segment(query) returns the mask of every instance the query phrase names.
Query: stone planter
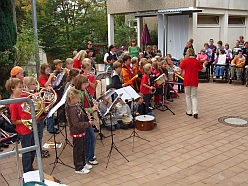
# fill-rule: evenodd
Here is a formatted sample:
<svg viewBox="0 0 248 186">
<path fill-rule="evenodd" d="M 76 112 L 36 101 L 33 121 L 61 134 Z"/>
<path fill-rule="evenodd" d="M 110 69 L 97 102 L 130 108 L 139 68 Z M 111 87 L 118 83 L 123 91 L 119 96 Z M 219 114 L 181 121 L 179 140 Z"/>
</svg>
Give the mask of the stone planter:
<svg viewBox="0 0 248 186">
<path fill-rule="evenodd" d="M 104 71 L 105 65 L 106 64 L 96 64 L 97 68 L 96 66 L 97 70 L 97 71 L 102 72 Z"/>
</svg>

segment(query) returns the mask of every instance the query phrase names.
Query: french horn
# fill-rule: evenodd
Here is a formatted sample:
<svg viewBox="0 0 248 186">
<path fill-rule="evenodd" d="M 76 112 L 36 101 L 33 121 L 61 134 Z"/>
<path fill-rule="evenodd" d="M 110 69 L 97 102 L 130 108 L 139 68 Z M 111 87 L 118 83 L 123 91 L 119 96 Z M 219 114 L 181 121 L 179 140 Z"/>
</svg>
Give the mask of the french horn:
<svg viewBox="0 0 248 186">
<path fill-rule="evenodd" d="M 53 106 L 57 100 L 57 96 L 56 92 L 52 89 L 45 88 L 41 88 L 41 89 L 39 92 L 35 93 L 26 92 L 24 93 L 28 94 L 28 98 L 29 98 L 33 101 L 36 115 L 35 116 L 36 120 L 44 113 L 48 113 Z M 28 129 L 32 130 L 32 119 L 28 119 L 26 120 L 22 119 L 22 122 Z M 23 109 L 25 113 L 31 114 L 30 104 L 24 103 Z"/>
<path fill-rule="evenodd" d="M 41 116 L 44 111 L 44 101 L 41 97 L 39 93 L 36 93 L 24 92 L 29 95 L 26 97 L 29 98 L 33 101 L 35 109 L 36 119 L 37 119 Z M 32 130 L 32 119 L 23 119 L 21 120 L 24 125 L 29 129 Z M 31 114 L 31 109 L 29 104 L 25 102 L 24 104 L 23 102 L 23 111 L 29 114 Z"/>
</svg>

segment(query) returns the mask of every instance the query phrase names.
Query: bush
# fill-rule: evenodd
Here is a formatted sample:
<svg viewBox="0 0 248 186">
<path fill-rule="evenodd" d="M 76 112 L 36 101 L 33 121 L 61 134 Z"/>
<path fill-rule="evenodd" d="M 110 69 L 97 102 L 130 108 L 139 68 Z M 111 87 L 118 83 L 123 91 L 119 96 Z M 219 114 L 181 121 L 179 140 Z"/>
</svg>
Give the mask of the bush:
<svg viewBox="0 0 248 186">
<path fill-rule="evenodd" d="M 96 60 L 95 60 L 97 64 L 103 64 L 104 62 L 103 63 L 104 57 L 104 53 L 100 52 L 101 53 L 96 54 Z"/>
</svg>

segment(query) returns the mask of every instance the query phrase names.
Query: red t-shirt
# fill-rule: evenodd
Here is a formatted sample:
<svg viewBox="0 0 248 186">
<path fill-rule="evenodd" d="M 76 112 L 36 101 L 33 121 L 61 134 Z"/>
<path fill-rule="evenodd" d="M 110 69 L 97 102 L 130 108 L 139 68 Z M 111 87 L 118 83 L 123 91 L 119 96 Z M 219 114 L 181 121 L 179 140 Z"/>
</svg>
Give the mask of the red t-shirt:
<svg viewBox="0 0 248 186">
<path fill-rule="evenodd" d="M 81 74 L 84 76 L 86 76 L 91 83 L 96 84 L 96 80 L 95 75 L 87 75 Z M 90 92 L 91 96 L 94 96 L 95 89 L 89 85 L 87 88 L 88 91 Z"/>
<path fill-rule="evenodd" d="M 148 74 L 145 74 L 142 76 L 140 88 L 140 92 L 144 94 L 150 94 L 150 89 L 145 87 L 145 86 L 142 85 L 145 84 L 149 86 L 150 86 L 150 78 Z"/>
<path fill-rule="evenodd" d="M 46 77 L 42 75 L 40 75 L 38 80 L 40 84 L 41 87 L 45 87 L 44 84 L 48 81 L 49 77 L 49 76 Z"/>
<path fill-rule="evenodd" d="M 27 113 L 23 112 L 23 104 L 25 103 L 17 103 L 13 104 L 10 104 L 9 106 L 9 110 L 11 114 L 11 120 L 16 120 L 27 119 L 31 119 L 31 115 Z M 17 124 L 15 129 L 18 133 L 22 135 L 26 135 L 30 133 L 31 132 L 33 132 L 27 128 L 24 124 Z"/>
<path fill-rule="evenodd" d="M 80 61 L 76 58 L 74 58 L 74 61 L 73 68 L 76 68 L 81 70 L 82 65 L 81 61 Z"/>
<path fill-rule="evenodd" d="M 184 86 L 193 86 L 198 87 L 198 72 L 202 70 L 203 68 L 202 64 L 197 59 L 193 58 L 187 58 L 183 60 L 180 66 L 181 69 L 185 71 L 184 80 Z"/>
</svg>

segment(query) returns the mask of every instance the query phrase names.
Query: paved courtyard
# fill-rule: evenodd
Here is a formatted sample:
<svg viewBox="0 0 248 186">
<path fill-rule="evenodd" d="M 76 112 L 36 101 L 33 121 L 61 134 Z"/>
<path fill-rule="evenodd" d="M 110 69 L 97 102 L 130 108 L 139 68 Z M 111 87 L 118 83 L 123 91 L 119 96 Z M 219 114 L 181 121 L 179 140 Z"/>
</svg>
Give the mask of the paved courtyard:
<svg viewBox="0 0 248 186">
<path fill-rule="evenodd" d="M 97 139 L 96 154 L 99 165 L 94 166 L 91 172 L 85 175 L 75 174 L 74 170 L 58 163 L 52 175 L 64 183 L 70 186 L 78 186 L 85 185 L 90 186 L 97 185 L 104 186 L 113 185 L 134 186 L 138 185 L 147 186 L 186 186 L 219 185 L 248 186 L 248 127 L 236 127 L 219 123 L 218 118 L 225 116 L 235 116 L 248 118 L 247 108 L 248 104 L 248 100 L 247 95 L 248 89 L 239 82 L 234 82 L 230 85 L 222 82 L 212 82 L 208 83 L 200 81 L 198 92 L 199 110 L 199 118 L 195 119 L 185 114 L 185 98 L 184 94 L 180 94 L 180 98 L 176 98 L 173 103 L 168 104 L 169 108 L 176 114 L 172 115 L 169 111 L 163 112 L 156 110 L 154 111 L 157 118 L 157 127 L 150 131 L 137 131 L 141 137 L 151 141 L 149 142 L 135 137 L 133 149 L 133 138 L 120 142 L 121 139 L 128 137 L 131 133 L 133 129 L 123 130 L 118 130 L 114 132 L 114 141 L 119 150 L 129 161 L 128 163 L 115 149 L 113 149 L 107 169 L 107 156 L 110 150 L 111 138 L 106 138 L 102 142 Z M 1 160 L 1 165 L 2 173 L 11 186 L 16 184 L 17 172 L 14 157 Z M 61 156 L 61 160 L 66 164 L 73 166 L 72 153 L 72 148 L 68 144 Z M 53 149 L 50 149 L 51 157 L 42 159 L 44 171 L 50 174 L 53 165 L 49 165 L 55 160 L 55 154 Z M 52 136 L 45 131 L 43 143 Z M 57 137 L 57 141 L 64 142 L 64 137 L 60 133 Z M 106 136 L 111 133 L 104 128 L 102 133 Z M 12 150 L 12 146 L 3 151 Z M 36 161 L 34 166 L 37 167 Z"/>
</svg>

